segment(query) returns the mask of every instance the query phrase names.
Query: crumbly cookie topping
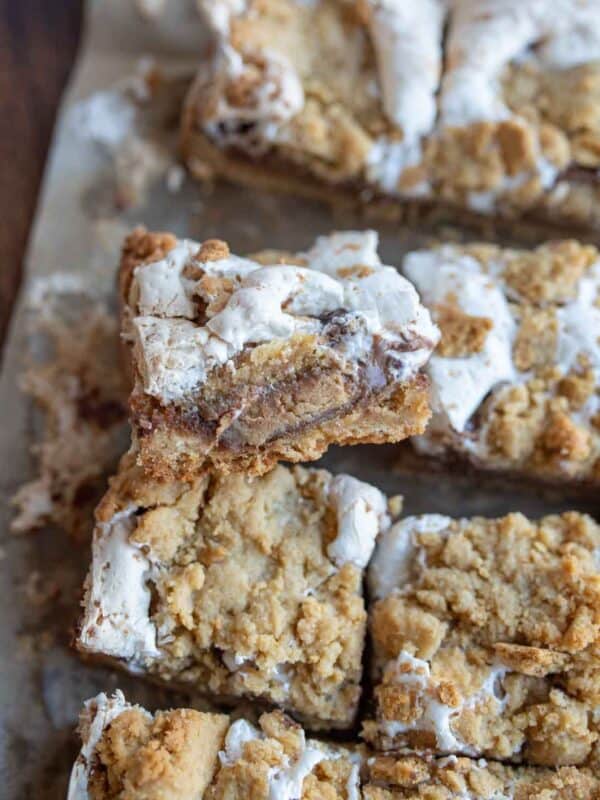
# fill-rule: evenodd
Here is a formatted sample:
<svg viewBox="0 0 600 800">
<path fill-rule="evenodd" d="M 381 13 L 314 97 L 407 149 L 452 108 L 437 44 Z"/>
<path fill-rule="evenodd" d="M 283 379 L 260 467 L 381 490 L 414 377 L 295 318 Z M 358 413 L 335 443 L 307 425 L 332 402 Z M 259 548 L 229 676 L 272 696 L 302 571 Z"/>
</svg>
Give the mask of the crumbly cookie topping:
<svg viewBox="0 0 600 800">
<path fill-rule="evenodd" d="M 326 745 L 320 742 L 307 740 L 301 728 L 279 712 L 261 715 L 258 728 L 241 718 L 232 724 L 227 734 L 224 750 L 219 754 L 221 765 L 217 777 L 207 795 L 207 800 L 225 800 L 232 797 L 251 797 L 257 800 L 297 800 L 314 800 L 325 797 L 334 800 L 359 800 L 359 770 L 360 758 L 351 751 Z"/>
<path fill-rule="evenodd" d="M 427 366 L 433 383 L 434 416 L 427 433 L 414 442 L 420 451 L 434 453 L 447 448 L 492 468 L 512 468 L 554 479 L 560 476 L 595 481 L 600 473 L 600 439 L 595 421 L 600 407 L 600 262 L 596 248 L 571 241 L 548 243 L 530 251 L 505 250 L 489 246 L 448 246 L 407 255 L 404 265 L 405 274 L 413 281 L 442 329 L 442 342 Z"/>
<path fill-rule="evenodd" d="M 405 746 L 440 752 L 482 755 L 551 766 L 595 762 L 599 752 L 597 659 L 600 642 L 600 562 L 600 528 L 589 518 L 573 512 L 531 522 L 518 513 L 496 520 L 454 520 L 436 514 L 402 520 L 384 534 L 370 566 L 370 585 L 375 602 L 369 614 L 379 683 L 376 688 L 377 719 L 365 722 L 364 735 L 379 747 Z"/>
<path fill-rule="evenodd" d="M 260 800 L 360 800 L 360 747 L 350 748 L 308 739 L 300 726 L 280 712 L 262 714 L 256 726 L 242 717 L 233 722 L 225 715 L 182 709 L 152 713 L 127 702 L 118 690 L 112 698 L 101 694 L 86 703 L 80 721 L 82 748 L 72 771 L 67 800 L 172 800 L 221 800 L 247 797 Z"/>
<path fill-rule="evenodd" d="M 224 715 L 198 712 L 190 709 L 160 711 L 153 715 L 142 708 L 129 704 L 118 689 L 112 698 L 102 693 L 86 703 L 80 721 L 82 748 L 72 771 L 67 800 L 137 800 L 141 797 L 151 800 L 177 800 L 182 797 L 202 797 L 211 781 L 217 765 L 217 756 L 228 726 L 228 719 Z"/>
<path fill-rule="evenodd" d="M 562 800 L 569 798 L 594 799 L 599 787 L 598 780 L 592 774 L 572 768 L 563 768 L 556 771 L 547 769 L 516 768 L 482 760 L 452 757 L 433 760 L 428 760 L 415 756 L 376 756 L 368 760 L 368 775 L 363 784 L 363 800 L 401 800 L 405 798 L 421 798 L 428 800 L 451 800 L 458 797 L 470 800 Z"/>
</svg>

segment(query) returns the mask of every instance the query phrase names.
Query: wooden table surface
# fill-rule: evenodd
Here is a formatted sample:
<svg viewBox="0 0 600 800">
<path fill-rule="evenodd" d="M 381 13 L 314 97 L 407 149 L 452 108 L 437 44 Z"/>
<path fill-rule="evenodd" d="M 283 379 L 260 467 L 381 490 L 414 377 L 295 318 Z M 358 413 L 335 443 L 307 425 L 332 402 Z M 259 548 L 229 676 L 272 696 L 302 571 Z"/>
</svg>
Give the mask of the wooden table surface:
<svg viewBox="0 0 600 800">
<path fill-rule="evenodd" d="M 0 273 L 0 348 L 3 343 L 13 304 L 20 283 L 23 257 L 39 188 L 58 103 L 76 53 L 81 26 L 82 0 L 0 0 L 0 100 L 2 112 L 0 116 L 0 251 L 2 262 Z"/>
</svg>

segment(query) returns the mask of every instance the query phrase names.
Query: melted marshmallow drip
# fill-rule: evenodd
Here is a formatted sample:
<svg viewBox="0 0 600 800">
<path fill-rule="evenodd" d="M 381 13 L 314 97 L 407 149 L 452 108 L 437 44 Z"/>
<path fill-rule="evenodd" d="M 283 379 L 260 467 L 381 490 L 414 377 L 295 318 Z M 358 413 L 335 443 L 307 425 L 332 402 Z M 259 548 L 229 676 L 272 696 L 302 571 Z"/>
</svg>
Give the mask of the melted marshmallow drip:
<svg viewBox="0 0 600 800">
<path fill-rule="evenodd" d="M 332 479 L 329 488 L 329 493 L 337 512 L 337 536 L 328 544 L 327 553 L 338 568 L 347 563 L 352 563 L 361 569 L 365 568 L 370 559 L 374 549 L 377 535 L 389 525 L 386 498 L 378 489 L 347 475 L 338 475 Z"/>
<path fill-rule="evenodd" d="M 306 742 L 302 733 L 303 743 L 300 757 L 294 761 L 290 761 L 289 757 L 283 754 L 280 764 L 271 767 L 268 772 L 269 794 L 269 800 L 297 800 L 301 797 L 303 781 L 312 771 L 317 764 L 328 757 L 326 750 L 310 742 Z M 225 749 L 218 754 L 222 765 L 229 766 L 242 758 L 245 744 L 250 741 L 265 739 L 264 734 L 254 726 L 245 720 L 241 719 L 233 723 L 230 727 L 225 740 Z"/>
<path fill-rule="evenodd" d="M 401 590 L 412 581 L 419 566 L 423 567 L 421 555 L 425 551 L 415 545 L 415 533 L 438 533 L 447 529 L 453 520 L 449 517 L 435 514 L 429 514 L 418 517 L 408 517 L 398 522 L 382 533 L 378 541 L 374 556 L 369 567 L 369 586 L 372 596 L 376 599 L 381 599 L 396 590 Z"/>
<path fill-rule="evenodd" d="M 93 767 L 95 750 L 105 730 L 116 717 L 132 707 L 125 699 L 123 694 L 120 690 L 116 690 L 114 695 L 110 698 L 103 692 L 85 703 L 85 709 L 90 718 L 90 724 L 82 744 L 81 750 L 72 770 L 68 789 L 67 800 L 89 800 L 88 785 L 90 774 Z"/>
<path fill-rule="evenodd" d="M 408 254 L 404 262 L 404 271 L 417 287 L 425 303 L 429 305 L 443 304 L 450 294 L 456 299 L 461 310 L 468 315 L 490 318 L 493 322 L 493 327 L 486 337 L 482 350 L 465 357 L 442 357 L 434 354 L 430 360 L 428 369 L 433 385 L 433 410 L 444 416 L 454 431 L 463 432 L 467 423 L 488 393 L 500 384 L 517 380 L 517 372 L 512 359 L 512 350 L 516 332 L 516 325 L 502 288 L 483 272 L 478 262 L 469 256 L 457 253 L 449 246 L 436 251 L 425 251 Z"/>
<path fill-rule="evenodd" d="M 432 681 L 429 663 L 402 651 L 391 667 L 394 671 L 394 682 L 414 687 L 418 691 L 423 713 L 420 718 L 408 724 L 397 721 L 385 721 L 381 726 L 385 734 L 391 737 L 413 730 L 423 730 L 433 732 L 436 737 L 436 749 L 442 752 L 452 752 L 473 755 L 477 751 L 455 736 L 451 726 L 452 719 L 457 717 L 464 709 L 475 709 L 481 703 L 492 697 L 495 701 L 498 715 L 502 714 L 509 699 L 502 686 L 502 681 L 509 670 L 503 666 L 492 665 L 478 692 L 464 699 L 460 707 L 449 707 L 430 694 L 436 688 Z M 400 671 L 407 665 L 411 666 L 411 671 Z"/>
<path fill-rule="evenodd" d="M 139 547 L 131 544 L 129 538 L 135 526 L 135 517 L 130 509 L 115 515 L 109 523 L 99 525 L 94 533 L 92 566 L 89 578 L 89 587 L 85 600 L 84 623 L 78 640 L 84 648 L 129 661 L 133 666 L 148 659 L 161 656 L 156 645 L 156 629 L 150 618 L 150 592 L 146 584 L 151 568 L 150 562 Z"/>
</svg>

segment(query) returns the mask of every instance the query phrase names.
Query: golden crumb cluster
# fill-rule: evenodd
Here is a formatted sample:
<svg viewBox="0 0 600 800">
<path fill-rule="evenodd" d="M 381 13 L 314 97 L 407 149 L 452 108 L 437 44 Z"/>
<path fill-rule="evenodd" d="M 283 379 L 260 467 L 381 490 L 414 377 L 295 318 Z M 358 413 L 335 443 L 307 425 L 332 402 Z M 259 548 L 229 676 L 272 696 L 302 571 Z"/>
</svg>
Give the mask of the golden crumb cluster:
<svg viewBox="0 0 600 800">
<path fill-rule="evenodd" d="M 600 732 L 594 712 L 600 698 L 600 579 L 594 558 L 600 544 L 600 527 L 591 519 L 573 512 L 544 518 L 535 523 L 516 513 L 494 521 L 479 518 L 451 522 L 439 532 L 407 531 L 414 544 L 410 581 L 375 602 L 371 609 L 371 630 L 381 682 L 375 689 L 379 720 L 365 723 L 366 738 L 386 747 L 401 744 L 436 750 L 435 729 L 424 722 L 425 703 L 442 704 L 455 711 L 449 722 L 456 745 L 490 757 L 551 766 L 597 762 L 600 754 Z M 496 669 L 502 689 L 493 684 L 483 691 L 491 669 Z M 397 742 L 387 722 L 400 721 L 401 739 Z"/>
</svg>

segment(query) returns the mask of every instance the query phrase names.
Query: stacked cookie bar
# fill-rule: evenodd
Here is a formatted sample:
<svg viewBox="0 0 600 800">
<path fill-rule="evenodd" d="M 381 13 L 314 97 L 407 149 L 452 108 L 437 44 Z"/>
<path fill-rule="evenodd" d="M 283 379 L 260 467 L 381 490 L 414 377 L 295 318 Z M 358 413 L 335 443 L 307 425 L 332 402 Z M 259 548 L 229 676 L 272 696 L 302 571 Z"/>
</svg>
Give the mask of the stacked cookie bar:
<svg viewBox="0 0 600 800">
<path fill-rule="evenodd" d="M 463 416 L 461 436 L 474 432 L 490 394 L 512 391 L 538 392 L 540 405 L 528 458 L 502 461 L 505 471 L 595 485 L 595 410 L 598 399 L 597 253 L 593 248 L 566 242 L 524 252 L 479 246 L 435 248 L 406 256 L 401 270 L 421 289 L 432 316 L 407 278 L 380 261 L 374 232 L 346 232 L 320 238 L 306 253 L 267 251 L 243 258 L 232 255 L 223 241 L 195 242 L 137 230 L 125 242 L 120 272 L 123 349 L 131 380 L 132 444 L 97 511 L 92 557 L 76 644 L 83 657 L 109 663 L 168 687 L 183 688 L 231 711 L 226 714 L 181 709 L 151 714 L 117 694 L 88 701 L 81 720 L 82 749 L 72 772 L 69 798 L 255 798 L 259 800 L 393 800 L 397 798 L 520 798 L 597 800 L 600 795 L 600 525 L 576 511 L 532 521 L 517 513 L 498 519 L 453 519 L 435 514 L 396 520 L 400 509 L 376 488 L 355 478 L 289 462 L 313 460 L 333 444 L 392 442 L 411 436 L 420 451 L 429 440 L 459 449 L 447 431 Z M 579 426 L 590 452 L 576 460 L 565 446 L 542 470 L 536 457 L 538 437 L 558 436 L 564 425 Z M 537 323 L 545 332 L 541 357 L 522 330 Z M 239 717 L 239 702 L 252 701 L 256 715 Z M 373 651 L 362 674 L 367 628 Z"/>
<path fill-rule="evenodd" d="M 393 268 L 380 263 L 375 233 L 341 233 L 322 238 L 306 253 L 286 254 L 269 251 L 247 259 L 232 255 L 223 242 L 196 243 L 136 230 L 125 243 L 120 273 L 125 358 L 131 363 L 132 446 L 99 507 L 77 648 L 88 656 L 106 659 L 174 686 L 190 686 L 224 702 L 246 698 L 287 709 L 313 728 L 351 728 L 358 708 L 366 623 L 362 578 L 379 533 L 391 524 L 382 492 L 350 476 L 276 463 L 314 459 L 332 443 L 396 441 L 424 431 L 429 417 L 428 381 L 422 369 L 440 335 L 412 285 Z"/>
<path fill-rule="evenodd" d="M 376 233 L 340 233 L 318 238 L 311 250 L 301 253 L 262 252 L 251 258 L 235 257 L 224 242 L 210 241 L 203 244 L 142 232 L 131 236 L 125 247 L 121 272 L 124 338 L 131 345 L 134 384 L 130 402 L 134 439 L 141 463 L 149 474 L 165 479 L 191 477 L 211 466 L 225 473 L 242 470 L 261 475 L 280 460 L 293 461 L 317 459 L 330 445 L 395 441 L 422 432 L 429 417 L 426 381 L 420 371 L 440 336 L 412 285 L 393 268 L 380 263 Z"/>
</svg>

